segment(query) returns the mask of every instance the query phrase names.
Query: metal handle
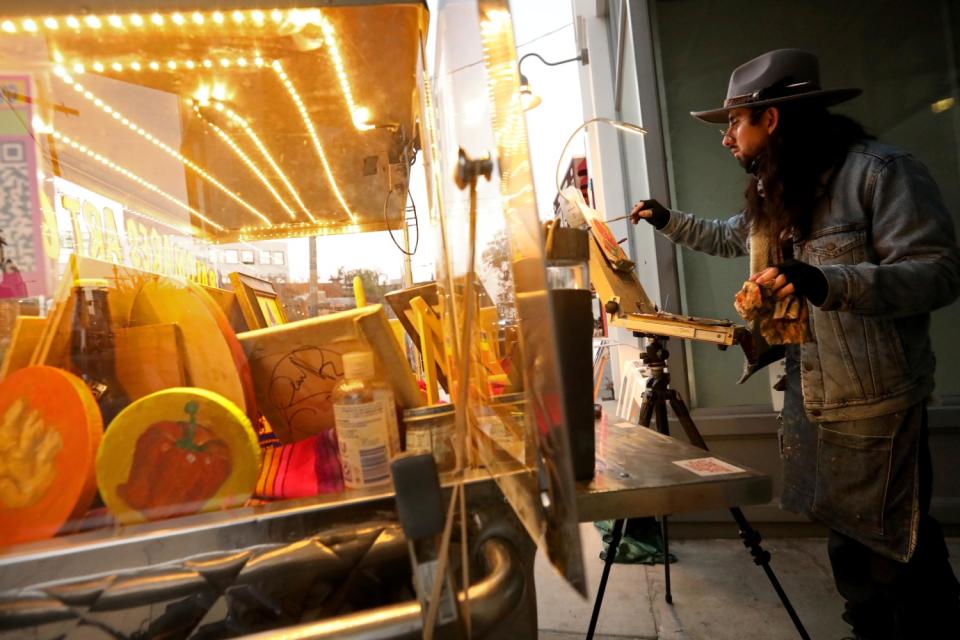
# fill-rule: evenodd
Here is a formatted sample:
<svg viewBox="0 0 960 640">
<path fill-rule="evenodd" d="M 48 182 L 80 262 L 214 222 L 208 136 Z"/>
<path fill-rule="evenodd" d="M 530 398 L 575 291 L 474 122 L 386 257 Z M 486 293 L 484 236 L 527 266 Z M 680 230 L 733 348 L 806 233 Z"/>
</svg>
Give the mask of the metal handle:
<svg viewBox="0 0 960 640">
<path fill-rule="evenodd" d="M 349 640 L 380 640 L 421 637 L 422 627 L 421 607 L 418 601 L 409 601 L 310 623 L 246 636 L 245 640 L 322 640 L 326 639 Z M 460 592 L 457 598 L 462 601 L 469 597 L 472 629 L 477 636 L 482 635 L 513 610 L 520 602 L 524 589 L 524 574 L 510 544 L 499 538 L 490 538 L 483 543 L 482 550 L 488 575 L 479 582 L 470 586 L 467 594 Z"/>
</svg>

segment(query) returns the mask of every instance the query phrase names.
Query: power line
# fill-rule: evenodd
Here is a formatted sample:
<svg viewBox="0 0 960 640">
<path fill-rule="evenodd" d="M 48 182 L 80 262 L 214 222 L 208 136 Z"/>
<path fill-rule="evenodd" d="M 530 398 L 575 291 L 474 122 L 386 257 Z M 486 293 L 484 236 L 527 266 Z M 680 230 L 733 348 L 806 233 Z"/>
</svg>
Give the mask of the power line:
<svg viewBox="0 0 960 640">
<path fill-rule="evenodd" d="M 519 44 L 514 48 L 519 49 L 528 45 L 559 32 L 568 27 L 572 26 L 573 22 L 569 22 L 555 29 L 537 36 L 525 42 Z M 452 70 L 447 75 L 452 75 L 458 72 L 482 63 L 484 60 L 478 60 Z"/>
</svg>

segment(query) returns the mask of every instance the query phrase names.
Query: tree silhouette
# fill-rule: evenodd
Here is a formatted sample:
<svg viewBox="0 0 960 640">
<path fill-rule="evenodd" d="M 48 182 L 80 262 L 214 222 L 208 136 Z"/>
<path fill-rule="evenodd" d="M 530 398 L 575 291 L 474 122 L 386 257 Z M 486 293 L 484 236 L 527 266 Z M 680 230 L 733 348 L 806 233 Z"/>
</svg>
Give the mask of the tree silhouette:
<svg viewBox="0 0 960 640">
<path fill-rule="evenodd" d="M 383 295 L 391 290 L 386 284 L 387 279 L 386 275 L 378 270 L 359 268 L 361 269 L 347 269 L 341 265 L 335 275 L 330 278 L 330 282 L 337 282 L 347 291 L 352 291 L 354 277 L 359 276 L 361 280 L 365 294 L 368 303 L 383 303 Z"/>
</svg>

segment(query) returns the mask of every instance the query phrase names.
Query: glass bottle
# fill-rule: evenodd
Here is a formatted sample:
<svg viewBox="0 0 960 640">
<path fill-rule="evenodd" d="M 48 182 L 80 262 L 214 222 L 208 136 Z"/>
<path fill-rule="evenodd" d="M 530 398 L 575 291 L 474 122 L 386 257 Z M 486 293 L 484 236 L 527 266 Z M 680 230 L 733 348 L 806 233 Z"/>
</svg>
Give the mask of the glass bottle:
<svg viewBox="0 0 960 640">
<path fill-rule="evenodd" d="M 396 447 L 399 440 L 393 394 L 375 384 L 375 370 L 373 354 L 367 350 L 343 354 L 344 377 L 333 390 L 332 397 L 336 433 L 344 484 L 348 488 L 362 488 L 382 485 L 390 483 L 390 461 L 399 452 Z"/>
<path fill-rule="evenodd" d="M 71 368 L 87 385 L 98 402 L 105 429 L 117 414 L 130 402 L 116 375 L 115 342 L 108 302 L 108 282 L 101 279 L 85 279 L 78 281 L 74 288 L 74 307 L 71 331 L 71 345 L 70 352 Z"/>
</svg>

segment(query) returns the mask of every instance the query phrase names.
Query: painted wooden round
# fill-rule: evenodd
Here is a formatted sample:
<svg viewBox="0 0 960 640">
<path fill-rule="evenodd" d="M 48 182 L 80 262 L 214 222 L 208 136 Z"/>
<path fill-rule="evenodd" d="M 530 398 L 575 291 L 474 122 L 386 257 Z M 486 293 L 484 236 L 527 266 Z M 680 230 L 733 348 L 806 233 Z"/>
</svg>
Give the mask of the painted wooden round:
<svg viewBox="0 0 960 640">
<path fill-rule="evenodd" d="M 250 496 L 256 484 L 261 456 L 256 434 L 243 411 L 234 403 L 220 395 L 205 389 L 180 387 L 154 393 L 132 403 L 116 417 L 105 434 L 96 462 L 96 478 L 102 499 L 113 515 L 122 523 L 134 523 L 242 505 Z"/>
<path fill-rule="evenodd" d="M 223 312 L 213 299 L 195 284 L 157 277 L 143 283 L 136 295 L 131 306 L 129 325 L 140 326 L 159 323 L 175 323 L 182 339 L 181 352 L 190 385 L 218 393 L 242 408 L 251 420 L 256 420 L 257 414 L 252 376 L 244 351 Z M 151 363 L 145 362 L 143 367 L 149 367 Z"/>
<path fill-rule="evenodd" d="M 93 395 L 80 378 L 64 370 L 47 366 L 32 366 L 18 370 L 0 382 L 0 546 L 51 537 L 69 520 L 83 516 L 93 500 L 96 490 L 94 462 L 103 430 L 101 415 Z"/>
</svg>

